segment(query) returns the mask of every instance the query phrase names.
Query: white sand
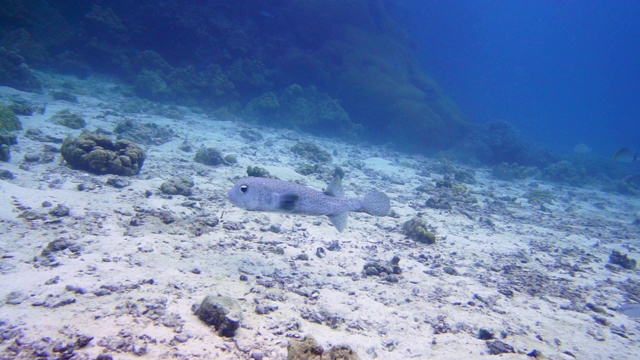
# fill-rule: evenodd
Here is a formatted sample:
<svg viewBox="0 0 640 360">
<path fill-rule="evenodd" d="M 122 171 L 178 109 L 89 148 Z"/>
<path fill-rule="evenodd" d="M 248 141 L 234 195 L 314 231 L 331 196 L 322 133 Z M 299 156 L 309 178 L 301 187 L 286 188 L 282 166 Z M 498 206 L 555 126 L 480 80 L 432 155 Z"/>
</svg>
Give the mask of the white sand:
<svg viewBox="0 0 640 360">
<path fill-rule="evenodd" d="M 54 162 L 19 168 L 26 153 L 41 153 L 43 144 L 19 135 L 19 144 L 12 147 L 12 161 L 0 165 L 15 174 L 15 180 L 0 180 L 0 320 L 21 334 L 0 343 L 0 358 L 10 356 L 17 337 L 22 341 L 22 358 L 30 358 L 30 347 L 74 340 L 80 334 L 94 337 L 86 347 L 76 350 L 77 358 L 92 358 L 106 352 L 118 359 L 139 358 L 133 353 L 146 344 L 146 358 L 248 359 L 251 353 L 261 352 L 265 359 L 286 359 L 290 337 L 312 334 L 323 347 L 348 343 L 364 359 L 491 359 L 486 341 L 478 339 L 479 328 L 488 329 L 517 352 L 498 356 L 504 359 L 525 358 L 535 348 L 546 359 L 596 359 L 638 359 L 639 322 L 614 311 L 633 291 L 638 298 L 639 270 L 612 271 L 604 268 L 613 249 L 638 258 L 640 226 L 631 224 L 640 208 L 639 199 L 534 181 L 504 182 L 493 179 L 487 169 L 476 169 L 477 185 L 466 185 L 478 204 L 453 203 L 453 210 L 428 209 L 424 202 L 434 194 L 415 191 L 419 185 L 432 184 L 443 176 L 438 160 L 398 153 L 383 147 L 356 146 L 285 130 L 276 130 L 214 118 L 179 108 L 183 120 L 161 116 L 162 107 L 113 92 L 111 83 L 49 76 L 50 86 L 71 82 L 80 100 L 77 105 L 1 87 L 0 97 L 6 104 L 12 96 L 47 104 L 45 115 L 20 116 L 25 129 L 35 128 L 59 138 L 80 133 L 46 120 L 64 107 L 85 117 L 89 131 L 100 127 L 110 131 L 123 119 L 169 125 L 177 134 L 170 143 L 147 147 L 147 159 L 139 176 L 130 177 L 131 185 L 120 190 L 105 184 L 110 175 L 98 176 L 68 168 L 58 153 Z M 365 214 L 351 214 L 348 229 L 339 234 L 324 217 L 248 212 L 226 202 L 226 193 L 236 177 L 245 176 L 246 165 L 261 165 L 280 178 L 321 189 L 328 177 L 302 176 L 293 170 L 304 162 L 289 151 L 298 140 L 313 142 L 335 155 L 333 164 L 342 165 L 347 175 L 344 181 L 346 196 L 358 197 L 375 188 L 389 193 L 395 217 L 376 218 Z M 244 311 L 243 325 L 233 340 L 220 337 L 195 316 L 190 308 L 211 293 L 236 298 Z M 209 167 L 193 162 L 194 154 L 178 149 L 185 139 L 195 147 L 210 146 L 238 156 L 238 166 Z M 402 233 L 402 224 L 420 212 L 439 237 L 435 245 L 417 244 Z M 396 284 L 362 274 L 365 262 L 389 260 L 398 254 L 403 272 Z M 67 250 L 55 254 L 59 267 L 38 266 L 34 259 L 50 242 L 62 237 L 82 246 L 78 256 Z M 185 196 L 162 197 L 158 186 L 173 175 L 189 176 L 196 182 L 191 205 Z M 522 198 L 533 182 L 556 195 L 546 211 Z M 45 201 L 70 207 L 71 215 L 57 220 L 41 205 Z M 193 235 L 194 220 L 221 218 L 221 223 L 199 236 Z M 334 240 L 338 240 L 342 248 L 318 259 L 315 249 Z M 238 135 L 242 129 L 256 129 L 266 138 L 251 144 Z M 170 211 L 177 221 L 167 225 L 148 213 L 156 210 Z M 91 178 L 102 185 L 91 191 L 78 191 L 77 186 Z M 278 307 L 266 316 L 254 312 L 257 303 Z M 18 216 L 29 208 L 44 218 L 29 221 Z M 125 113 L 123 106 L 147 105 L 144 112 Z M 4 302 L 11 292 L 18 292 L 19 305 Z M 58 307 L 32 306 L 39 303 L 52 305 L 64 300 L 75 301 Z M 282 225 L 282 234 L 263 230 L 274 224 Z M 586 302 L 603 308 L 605 315 L 587 309 Z M 234 222 L 244 224 L 243 230 L 224 229 Z M 85 288 L 84 295 L 68 290 L 68 286 Z M 135 214 L 141 219 L 139 227 L 129 225 Z M 308 253 L 309 261 L 293 260 L 301 253 Z M 107 286 L 108 294 L 98 297 L 100 286 Z M 459 275 L 448 275 L 443 269 L 449 266 Z M 284 250 L 284 256 L 270 251 L 276 246 Z M 322 325 L 302 318 L 321 318 Z M 143 194 L 149 189 L 155 194 L 148 198 Z"/>
</svg>

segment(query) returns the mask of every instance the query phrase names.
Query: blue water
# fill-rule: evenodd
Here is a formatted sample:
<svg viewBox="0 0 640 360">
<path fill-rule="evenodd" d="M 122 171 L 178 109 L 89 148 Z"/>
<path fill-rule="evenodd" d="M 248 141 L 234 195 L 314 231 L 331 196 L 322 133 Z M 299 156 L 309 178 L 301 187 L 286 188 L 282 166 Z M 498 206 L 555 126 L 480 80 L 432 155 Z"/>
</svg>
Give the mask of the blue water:
<svg viewBox="0 0 640 360">
<path fill-rule="evenodd" d="M 436 79 L 474 121 L 504 120 L 513 124 L 530 138 L 541 142 L 557 151 L 568 153 L 577 143 L 584 142 L 598 154 L 608 156 L 621 146 L 640 147 L 640 2 L 632 0 L 530 1 L 498 0 L 479 0 L 475 1 L 445 0 L 441 1 L 404 1 L 404 7 L 394 9 L 410 28 L 418 52 L 430 75 Z"/>
</svg>

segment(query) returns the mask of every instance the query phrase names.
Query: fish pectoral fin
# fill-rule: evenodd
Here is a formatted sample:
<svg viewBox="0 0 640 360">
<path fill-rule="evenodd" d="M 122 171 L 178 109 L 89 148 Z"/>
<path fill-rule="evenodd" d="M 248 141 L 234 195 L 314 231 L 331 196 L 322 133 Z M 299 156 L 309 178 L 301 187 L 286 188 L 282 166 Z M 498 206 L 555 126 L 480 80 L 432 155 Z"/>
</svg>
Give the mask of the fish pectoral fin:
<svg viewBox="0 0 640 360">
<path fill-rule="evenodd" d="M 347 227 L 348 217 L 348 212 L 344 212 L 337 214 L 328 216 L 330 220 L 330 221 L 339 232 L 341 232 Z"/>
<path fill-rule="evenodd" d="M 299 199 L 299 195 L 293 194 L 282 194 L 284 195 L 279 195 L 278 204 L 278 208 L 282 210 L 294 210 L 297 202 Z"/>
</svg>

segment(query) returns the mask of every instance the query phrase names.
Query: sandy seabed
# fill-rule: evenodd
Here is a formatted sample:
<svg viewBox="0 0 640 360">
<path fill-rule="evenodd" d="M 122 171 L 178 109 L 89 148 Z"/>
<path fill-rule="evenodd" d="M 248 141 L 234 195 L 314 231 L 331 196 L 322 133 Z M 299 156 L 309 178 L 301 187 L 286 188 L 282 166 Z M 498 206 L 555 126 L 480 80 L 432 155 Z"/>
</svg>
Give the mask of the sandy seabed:
<svg viewBox="0 0 640 360">
<path fill-rule="evenodd" d="M 123 95 L 122 86 L 106 80 L 84 80 L 47 75 L 49 89 L 65 86 L 80 99 L 77 104 L 0 87 L 0 98 L 5 104 L 20 98 L 46 107 L 45 113 L 19 117 L 25 129 L 38 129 L 49 138 L 35 140 L 21 131 L 10 162 L 0 164 L 16 176 L 0 182 L 0 358 L 53 358 L 94 359 L 100 354 L 109 354 L 115 359 L 286 359 L 289 341 L 311 334 L 323 348 L 347 343 L 363 359 L 526 359 L 532 355 L 544 359 L 638 359 L 640 322 L 615 311 L 620 304 L 640 301 L 640 270 L 627 270 L 607 264 L 613 250 L 638 258 L 640 225 L 633 224 L 640 209 L 640 200 L 590 189 L 573 188 L 530 179 L 511 182 L 494 180 L 489 169 L 470 169 L 431 158 L 403 154 L 387 148 L 318 138 L 299 132 L 269 128 L 177 107 L 171 108 Z M 274 176 L 322 190 L 336 164 L 345 171 L 344 186 L 347 197 L 360 197 L 372 189 L 384 190 L 391 198 L 392 214 L 384 218 L 351 213 L 347 230 L 339 234 L 325 217 L 251 212 L 232 206 L 225 195 L 238 177 L 246 176 L 247 165 L 264 167 Z M 54 140 L 81 133 L 48 120 L 62 108 L 84 116 L 88 130 L 113 130 L 118 122 L 152 123 L 172 129 L 175 135 L 167 144 L 146 146 L 147 157 L 140 175 L 129 177 L 130 184 L 120 189 L 106 184 L 111 175 L 95 175 L 69 168 L 58 152 L 52 162 L 25 161 L 25 155 L 42 154 L 44 145 L 59 147 Z M 233 338 L 221 337 L 193 314 L 193 307 L 209 294 L 235 298 L 243 311 L 242 325 Z M 321 174 L 304 176 L 293 170 L 310 162 L 295 155 L 290 148 L 300 141 L 312 142 L 333 154 L 333 162 Z M 193 162 L 195 152 L 183 151 L 187 143 L 194 149 L 214 146 L 224 154 L 237 154 L 237 165 L 212 167 Z M 437 235 L 437 242 L 429 246 L 406 237 L 402 224 L 419 215 Z M 162 195 L 160 185 L 174 176 L 187 176 L 195 182 L 192 196 Z M 457 184 L 454 190 L 434 187 L 449 170 L 475 171 L 476 184 Z M 403 273 L 393 276 L 364 275 L 364 264 L 389 262 L 396 255 Z M 54 242 L 67 244 L 47 260 L 42 251 Z M 58 217 L 48 213 L 59 205 L 69 208 L 69 215 Z M 263 140 L 248 141 L 241 132 L 260 132 Z M 425 205 L 430 198 L 440 198 L 442 210 Z M 524 197 L 533 190 L 545 196 L 537 202 Z"/>
</svg>

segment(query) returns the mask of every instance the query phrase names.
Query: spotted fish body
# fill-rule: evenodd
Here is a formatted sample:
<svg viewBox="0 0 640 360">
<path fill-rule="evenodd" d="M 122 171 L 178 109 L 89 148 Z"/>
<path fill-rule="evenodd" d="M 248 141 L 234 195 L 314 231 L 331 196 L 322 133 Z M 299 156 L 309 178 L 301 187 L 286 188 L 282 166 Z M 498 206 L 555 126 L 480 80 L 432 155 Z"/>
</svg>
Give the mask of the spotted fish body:
<svg viewBox="0 0 640 360">
<path fill-rule="evenodd" d="M 363 199 L 344 198 L 342 190 L 340 178 L 336 177 L 325 192 L 320 191 L 298 184 L 280 180 L 255 177 L 248 177 L 238 181 L 228 193 L 228 198 L 234 205 L 248 210 L 261 211 L 287 212 L 311 215 L 327 215 L 332 223 L 341 232 L 347 225 L 348 212 L 363 212 L 377 216 L 384 216 L 388 214 L 390 207 L 389 198 L 383 192 L 375 191 L 368 194 Z"/>
</svg>

